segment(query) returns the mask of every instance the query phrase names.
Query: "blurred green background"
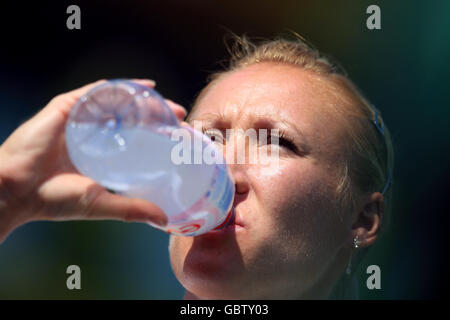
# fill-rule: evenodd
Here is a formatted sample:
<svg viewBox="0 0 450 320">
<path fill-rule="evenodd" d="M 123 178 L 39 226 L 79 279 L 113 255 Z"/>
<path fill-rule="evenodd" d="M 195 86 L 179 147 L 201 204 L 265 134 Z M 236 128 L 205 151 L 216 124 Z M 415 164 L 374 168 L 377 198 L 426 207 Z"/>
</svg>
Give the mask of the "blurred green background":
<svg viewBox="0 0 450 320">
<path fill-rule="evenodd" d="M 396 155 L 393 211 L 390 228 L 385 236 L 378 241 L 361 267 L 359 278 L 361 297 L 367 299 L 427 299 L 442 297 L 449 289 L 447 235 L 449 207 L 448 201 L 450 113 L 448 73 L 450 69 L 450 1 L 274 1 L 199 1 L 90 1 L 23 2 L 2 3 L 0 26 L 1 41 L 0 64 L 0 144 L 21 123 L 43 107 L 54 96 L 100 78 L 149 78 L 156 79 L 158 92 L 190 108 L 194 95 L 204 86 L 206 75 L 219 67 L 218 63 L 227 57 L 223 39 L 226 30 L 255 37 L 273 37 L 293 30 L 304 36 L 321 50 L 339 60 L 351 77 L 381 112 L 392 133 Z M 168 235 L 142 224 L 105 221 L 101 222 L 34 222 L 17 229 L 0 247 L 0 299 L 182 299 L 184 292 L 169 268 Z M 72 264 L 80 265 L 82 272 L 82 290 L 69 291 L 66 287 L 66 267 Z M 365 287 L 366 267 L 372 264 L 380 265 L 382 289 L 371 291 Z M 366 7 L 376 3 L 381 9 L 381 30 L 367 30 L 366 25 Z M 81 30 L 67 30 L 66 25 L 66 9 L 72 3 L 81 7 Z"/>
</svg>

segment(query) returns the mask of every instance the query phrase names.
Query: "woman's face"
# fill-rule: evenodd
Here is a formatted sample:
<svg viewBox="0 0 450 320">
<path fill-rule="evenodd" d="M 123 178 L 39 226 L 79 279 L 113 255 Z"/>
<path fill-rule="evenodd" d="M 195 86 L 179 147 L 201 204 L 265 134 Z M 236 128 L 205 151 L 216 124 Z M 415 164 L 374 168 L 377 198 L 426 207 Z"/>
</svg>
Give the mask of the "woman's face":
<svg viewBox="0 0 450 320">
<path fill-rule="evenodd" d="M 229 165 L 236 187 L 234 204 L 237 222 L 242 225 L 231 232 L 219 232 L 193 237 L 171 237 L 170 246 L 171 263 L 176 276 L 187 291 L 201 298 L 233 299 L 246 298 L 288 298 L 325 297 L 333 284 L 342 273 L 348 260 L 351 241 L 351 218 L 348 212 L 344 214 L 338 210 L 336 187 L 340 178 L 339 165 L 345 158 L 342 123 L 326 109 L 344 103 L 331 80 L 300 68 L 281 64 L 262 63 L 249 66 L 221 77 L 208 91 L 199 103 L 191 117 L 191 121 L 201 121 L 206 130 L 243 129 L 282 129 L 289 142 L 279 138 L 279 146 L 271 145 L 270 150 L 278 149 L 279 159 L 276 167 L 251 163 Z M 226 143 L 228 148 L 236 147 L 240 138 L 238 133 L 232 133 Z"/>
</svg>

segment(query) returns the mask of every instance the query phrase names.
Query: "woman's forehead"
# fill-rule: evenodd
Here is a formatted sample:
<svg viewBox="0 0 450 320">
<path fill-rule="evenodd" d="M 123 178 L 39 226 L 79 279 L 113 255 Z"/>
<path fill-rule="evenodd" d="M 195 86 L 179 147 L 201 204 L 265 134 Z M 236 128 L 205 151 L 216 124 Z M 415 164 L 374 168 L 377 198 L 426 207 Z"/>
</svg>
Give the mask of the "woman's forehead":
<svg viewBox="0 0 450 320">
<path fill-rule="evenodd" d="M 260 63 L 235 71 L 226 74 L 220 77 L 214 85 L 210 87 L 197 106 L 195 112 L 195 119 L 204 114 L 216 113 L 228 119 L 242 119 L 246 117 L 254 117 L 271 116 L 294 121 L 307 117 L 315 117 L 323 110 L 323 106 L 332 102 L 333 95 L 328 94 L 327 82 L 313 72 L 296 67 L 279 64 Z"/>
</svg>

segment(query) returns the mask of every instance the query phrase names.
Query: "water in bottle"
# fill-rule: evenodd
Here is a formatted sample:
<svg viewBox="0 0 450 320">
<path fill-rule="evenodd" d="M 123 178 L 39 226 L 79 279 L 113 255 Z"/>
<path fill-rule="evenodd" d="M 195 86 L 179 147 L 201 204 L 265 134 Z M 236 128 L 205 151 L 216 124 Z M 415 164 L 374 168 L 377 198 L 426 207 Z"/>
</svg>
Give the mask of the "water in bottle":
<svg viewBox="0 0 450 320">
<path fill-rule="evenodd" d="M 177 119 L 162 97 L 153 89 L 125 80 L 112 80 L 95 87 L 77 101 L 70 113 L 66 127 L 66 143 L 70 159 L 80 173 L 91 178 L 103 186 L 125 196 L 142 198 L 157 204 L 168 217 L 168 226 L 162 227 L 149 223 L 155 227 L 176 235 L 193 236 L 224 227 L 232 218 L 232 205 L 234 198 L 235 187 L 222 155 L 215 147 L 212 141 L 200 132 L 189 127 L 181 128 Z M 207 163 L 203 160 L 201 163 L 173 161 L 182 146 L 191 146 L 182 150 L 185 154 L 199 152 L 193 147 L 212 148 L 215 161 Z M 185 141 L 175 140 L 173 133 L 182 130 Z M 194 159 L 190 156 L 184 159 Z"/>
</svg>

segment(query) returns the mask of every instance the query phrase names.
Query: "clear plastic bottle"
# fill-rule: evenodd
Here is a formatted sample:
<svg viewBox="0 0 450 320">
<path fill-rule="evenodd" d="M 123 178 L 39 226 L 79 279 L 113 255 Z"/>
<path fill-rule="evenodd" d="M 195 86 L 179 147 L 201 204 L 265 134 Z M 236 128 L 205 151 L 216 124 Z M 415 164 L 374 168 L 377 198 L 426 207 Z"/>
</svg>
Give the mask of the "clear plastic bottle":
<svg viewBox="0 0 450 320">
<path fill-rule="evenodd" d="M 181 128 L 177 119 L 162 97 L 154 90 L 127 80 L 111 80 L 92 89 L 77 102 L 70 113 L 66 128 L 66 143 L 70 159 L 80 173 L 91 178 L 103 186 L 125 196 L 143 198 L 156 204 L 167 214 L 169 222 L 165 228 L 149 223 L 155 227 L 177 235 L 193 236 L 224 227 L 232 218 L 232 204 L 234 199 L 235 187 L 221 153 L 216 150 L 213 154 L 215 160 L 211 165 L 201 160 L 201 164 L 187 163 L 176 164 L 172 157 L 174 149 L 179 150 L 181 141 L 173 139 L 172 132 Z M 200 132 L 191 128 L 183 127 L 185 138 L 189 137 L 192 148 L 185 148 L 182 152 L 189 152 L 193 160 L 194 147 L 215 148 L 213 142 Z"/>
</svg>

